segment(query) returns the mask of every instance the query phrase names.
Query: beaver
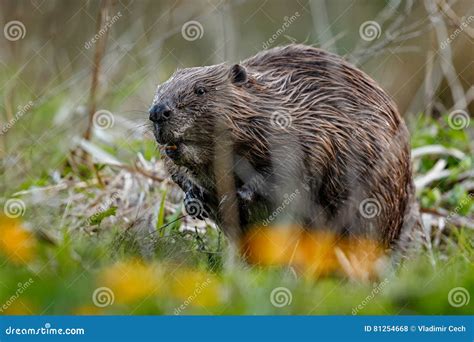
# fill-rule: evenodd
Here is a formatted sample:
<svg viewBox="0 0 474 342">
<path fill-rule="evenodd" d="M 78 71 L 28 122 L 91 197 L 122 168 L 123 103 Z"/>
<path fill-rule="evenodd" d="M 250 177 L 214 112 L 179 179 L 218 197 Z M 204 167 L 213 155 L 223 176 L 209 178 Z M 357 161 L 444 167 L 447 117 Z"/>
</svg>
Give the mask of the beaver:
<svg viewBox="0 0 474 342">
<path fill-rule="evenodd" d="M 229 230 L 224 224 L 226 214 L 221 211 L 223 203 L 234 197 L 238 213 L 238 235 L 257 225 L 272 225 L 287 222 L 296 223 L 308 229 L 323 227 L 339 234 L 369 237 L 377 240 L 389 250 L 403 248 L 411 241 L 421 226 L 412 179 L 408 130 L 393 101 L 369 76 L 337 55 L 309 46 L 293 44 L 263 51 L 237 64 L 223 64 L 177 70 L 169 79 L 158 87 L 149 112 L 155 137 L 162 150 L 167 168 L 173 180 L 185 192 L 185 208 L 199 219 L 211 218 L 230 236 Z M 222 144 L 229 148 L 232 162 L 228 169 L 235 190 L 232 197 L 223 196 L 218 187 L 219 181 L 216 176 L 216 151 Z"/>
</svg>

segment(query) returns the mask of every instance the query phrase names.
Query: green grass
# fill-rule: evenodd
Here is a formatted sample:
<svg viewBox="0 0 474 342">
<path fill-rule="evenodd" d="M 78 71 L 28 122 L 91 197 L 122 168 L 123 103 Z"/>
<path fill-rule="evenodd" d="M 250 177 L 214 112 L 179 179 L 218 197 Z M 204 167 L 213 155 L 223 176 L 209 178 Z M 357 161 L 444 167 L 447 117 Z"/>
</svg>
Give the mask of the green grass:
<svg viewBox="0 0 474 342">
<path fill-rule="evenodd" d="M 157 198 L 155 232 L 139 233 L 122 221 L 103 225 L 103 221 L 114 215 L 116 209 L 107 209 L 94 218 L 95 228 L 89 231 L 75 227 L 78 219 L 63 214 L 73 208 L 54 203 L 56 198 L 29 200 L 22 220 L 25 227 L 34 233 L 32 258 L 27 262 L 14 263 L 10 254 L 0 251 L 0 313 L 49 314 L 175 314 L 177 308 L 187 302 L 180 314 L 377 314 L 472 314 L 474 299 L 458 308 L 448 300 L 450 290 L 461 287 L 474 296 L 474 233 L 472 229 L 449 226 L 439 235 L 440 243 L 396 269 L 388 267 L 376 281 L 363 283 L 336 276 L 315 279 L 296 275 L 291 269 L 274 267 L 268 268 L 252 267 L 242 262 L 229 266 L 225 239 L 215 230 L 208 229 L 207 234 L 180 231 L 180 210 L 165 215 L 165 204 L 174 199 L 167 185 L 156 184 L 149 193 Z M 59 171 L 63 179 L 69 177 L 87 182 L 89 186 L 78 191 L 93 200 L 102 189 L 100 185 L 94 185 L 95 174 L 89 171 L 77 174 L 66 161 L 70 144 L 64 143 L 76 128 L 67 123 L 64 127 L 52 126 L 52 113 L 61 108 L 61 94 L 37 106 L 4 136 L 1 191 L 4 195 L 3 203 L 18 191 L 54 184 L 54 172 Z M 448 157 L 448 166 L 455 175 L 422 190 L 420 201 L 424 208 L 444 208 L 472 218 L 474 211 L 474 200 L 462 186 L 452 185 L 453 176 L 474 168 L 467 132 L 450 130 L 444 118 L 435 119 L 421 117 L 412 133 L 413 147 L 435 144 L 458 148 L 469 156 L 461 161 Z M 152 140 L 133 140 L 125 139 L 114 144 L 95 142 L 109 153 L 129 162 L 140 151 L 147 160 L 158 156 Z M 130 279 L 119 271 L 111 275 L 119 262 L 126 262 L 124 268 L 133 274 L 135 260 L 142 260 L 145 275 L 159 269 L 152 283 L 158 289 L 152 292 L 147 286 L 148 278 L 135 277 Z M 114 304 L 101 308 L 93 303 L 94 290 L 105 286 L 114 289 Z M 271 293 L 280 286 L 287 289 L 291 302 L 281 307 L 272 304 Z M 427 155 L 421 161 L 418 171 L 425 174 L 437 160 Z M 46 129 L 55 129 L 57 133 L 48 135 L 41 144 L 35 144 L 33 139 Z M 18 288 L 30 279 L 32 283 L 19 295 Z M 108 174 L 117 173 L 106 166 L 98 172 Z M 14 158 L 14 165 L 7 167 L 7 158 Z M 56 195 L 63 200 L 67 195 L 67 190 Z M 202 287 L 201 294 L 194 296 L 194 289 Z M 448 199 L 442 196 L 453 189 Z M 0 226 L 0 243 L 3 235 Z M 189 290 L 180 291 L 181 286 Z"/>
</svg>

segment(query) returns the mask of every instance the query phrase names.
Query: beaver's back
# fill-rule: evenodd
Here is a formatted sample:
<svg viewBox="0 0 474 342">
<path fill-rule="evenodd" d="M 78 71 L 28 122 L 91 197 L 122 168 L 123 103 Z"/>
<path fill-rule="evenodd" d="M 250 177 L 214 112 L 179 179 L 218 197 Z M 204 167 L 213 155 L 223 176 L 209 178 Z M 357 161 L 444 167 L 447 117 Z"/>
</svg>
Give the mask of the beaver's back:
<svg viewBox="0 0 474 342">
<path fill-rule="evenodd" d="M 396 130 L 400 122 L 400 117 L 391 98 L 365 73 L 351 65 L 339 56 L 320 49 L 302 45 L 289 45 L 262 52 L 246 60 L 242 64 L 260 76 L 261 81 L 267 84 L 273 84 L 280 89 L 280 93 L 289 95 L 294 104 L 298 103 L 307 108 L 316 104 L 325 104 L 342 108 L 341 114 L 363 118 L 364 114 L 369 114 L 360 111 L 362 106 L 368 113 L 372 108 L 379 109 L 378 114 L 384 116 L 385 122 L 392 129 Z M 380 118 L 368 117 L 372 120 Z M 304 95 L 311 94 L 312 98 Z"/>
<path fill-rule="evenodd" d="M 408 131 L 392 100 L 371 78 L 336 55 L 315 48 L 299 45 L 291 45 L 262 52 L 242 62 L 261 87 L 247 90 L 258 98 L 262 93 L 278 102 L 277 110 L 291 114 L 291 125 L 287 127 L 282 139 L 275 138 L 276 144 L 290 144 L 298 147 L 287 159 L 299 159 L 304 170 L 301 175 L 308 181 L 302 186 L 309 186 L 312 190 L 309 200 L 317 204 L 325 214 L 314 220 L 314 225 L 326 225 L 343 232 L 354 233 L 360 232 L 373 234 L 389 245 L 400 235 L 408 205 L 413 202 L 413 192 Z M 370 205 L 376 212 L 365 212 L 365 205 Z"/>
</svg>

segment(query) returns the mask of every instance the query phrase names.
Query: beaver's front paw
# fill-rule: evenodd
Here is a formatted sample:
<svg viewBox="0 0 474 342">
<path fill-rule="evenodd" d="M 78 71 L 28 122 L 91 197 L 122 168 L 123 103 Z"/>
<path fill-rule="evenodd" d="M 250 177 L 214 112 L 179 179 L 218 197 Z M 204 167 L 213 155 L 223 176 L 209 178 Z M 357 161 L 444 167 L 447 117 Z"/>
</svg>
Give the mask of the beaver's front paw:
<svg viewBox="0 0 474 342">
<path fill-rule="evenodd" d="M 242 204 L 251 202 L 255 199 L 255 195 L 256 195 L 254 191 L 244 186 L 238 189 L 237 190 L 237 197 Z"/>
<path fill-rule="evenodd" d="M 185 195 L 184 202 L 184 206 L 187 213 L 192 217 L 200 220 L 204 220 L 209 217 L 209 210 L 208 206 L 204 203 L 203 199 L 196 195 L 196 193 L 192 191 L 188 191 Z"/>
</svg>

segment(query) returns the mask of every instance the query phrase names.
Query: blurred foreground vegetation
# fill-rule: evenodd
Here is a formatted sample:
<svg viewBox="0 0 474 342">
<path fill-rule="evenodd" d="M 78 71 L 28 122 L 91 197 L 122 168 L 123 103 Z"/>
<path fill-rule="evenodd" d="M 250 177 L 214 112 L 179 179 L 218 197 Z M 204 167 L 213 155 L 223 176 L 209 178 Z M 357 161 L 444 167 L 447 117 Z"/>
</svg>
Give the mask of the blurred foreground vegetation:
<svg viewBox="0 0 474 342">
<path fill-rule="evenodd" d="M 204 229 L 183 229 L 183 223 L 175 213 L 166 214 L 164 203 L 158 203 L 156 217 L 157 223 L 156 230 L 144 234 L 130 222 L 113 221 L 116 210 L 104 210 L 92 218 L 82 217 L 87 220 L 86 228 L 74 228 L 78 219 L 67 215 L 69 203 L 55 205 L 41 200 L 33 205 L 27 205 L 22 216 L 16 219 L 4 217 L 0 218 L 0 303 L 6 303 L 1 314 L 356 314 L 472 314 L 472 301 L 459 307 L 453 306 L 448 298 L 451 290 L 461 287 L 472 293 L 474 286 L 474 262 L 473 229 L 454 227 L 448 223 L 444 230 L 432 229 L 432 247 L 396 270 L 388 265 L 373 278 L 364 281 L 335 273 L 311 275 L 297 273 L 293 268 L 272 266 L 268 267 L 251 266 L 239 261 L 233 266 L 226 265 L 227 246 L 222 236 L 211 226 Z M 426 187 L 420 196 L 424 209 L 441 207 L 469 217 L 474 213 L 474 202 L 471 195 L 461 187 L 452 186 L 448 177 L 434 187 Z M 445 117 L 438 120 L 424 119 L 413 136 L 413 146 L 429 144 L 434 129 L 442 137 L 445 146 L 468 152 L 466 136 L 463 132 L 443 129 Z M 55 183 L 49 170 L 44 170 L 44 174 L 35 181 L 29 180 L 10 191 L 43 187 Z M 472 157 L 460 161 L 447 156 L 450 169 L 456 174 L 472 168 Z M 146 158 L 155 158 L 151 141 L 134 141 L 130 146 L 143 152 Z M 93 174 L 84 173 L 80 179 L 89 185 L 80 191 L 93 193 L 94 188 L 101 189 Z M 424 156 L 418 165 L 419 170 L 429 170 L 435 162 L 431 156 Z M 63 179 L 78 178 L 65 163 Z M 97 165 L 105 179 L 109 167 Z M 262 247 L 270 250 L 261 252 L 272 256 L 272 243 Z M 167 190 L 158 186 L 153 192 L 163 195 Z M 280 291 L 281 308 L 276 299 L 274 291 Z M 36 110 L 50 110 L 48 105 Z M 441 195 L 449 191 L 451 195 L 447 198 Z"/>
</svg>

